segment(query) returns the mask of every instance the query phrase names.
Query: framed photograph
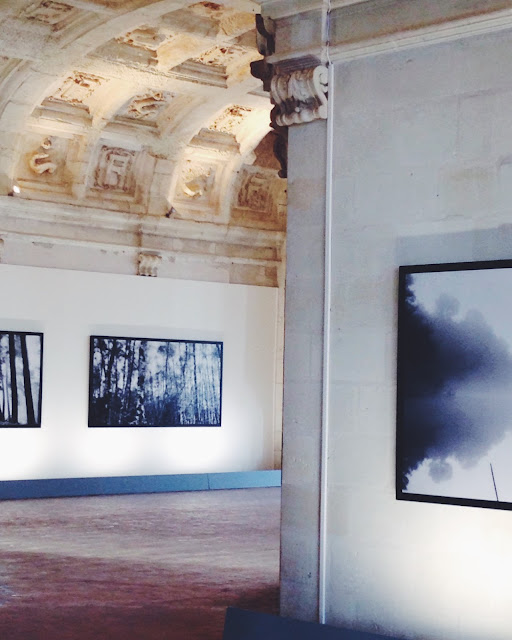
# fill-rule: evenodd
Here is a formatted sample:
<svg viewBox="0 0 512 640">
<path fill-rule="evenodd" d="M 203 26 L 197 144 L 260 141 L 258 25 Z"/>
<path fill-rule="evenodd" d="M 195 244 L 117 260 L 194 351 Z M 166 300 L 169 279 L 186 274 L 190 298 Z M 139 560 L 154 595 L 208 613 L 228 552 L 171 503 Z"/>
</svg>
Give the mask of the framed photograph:
<svg viewBox="0 0 512 640">
<path fill-rule="evenodd" d="M 221 426 L 223 343 L 219 342 L 114 337 L 110 336 L 90 336 L 90 347 L 89 427 L 170 427 Z"/>
<path fill-rule="evenodd" d="M 398 499 L 505 509 L 512 508 L 512 260 L 500 261 L 413 266 L 400 267 L 399 274 L 396 495 Z"/>
<path fill-rule="evenodd" d="M 4 331 L 0 331 L 0 428 L 41 428 L 42 369 L 43 333 Z"/>
</svg>

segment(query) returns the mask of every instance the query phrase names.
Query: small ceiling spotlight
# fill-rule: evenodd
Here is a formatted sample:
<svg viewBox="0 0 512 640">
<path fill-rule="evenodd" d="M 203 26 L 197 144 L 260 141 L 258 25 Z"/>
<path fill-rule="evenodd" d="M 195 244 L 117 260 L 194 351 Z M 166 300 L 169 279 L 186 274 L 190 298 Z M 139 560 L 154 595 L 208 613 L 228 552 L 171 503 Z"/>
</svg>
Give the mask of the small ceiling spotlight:
<svg viewBox="0 0 512 640">
<path fill-rule="evenodd" d="M 21 193 L 21 189 L 20 188 L 17 184 L 13 184 L 11 191 L 6 195 L 13 197 L 12 196 L 18 195 Z"/>
<path fill-rule="evenodd" d="M 173 215 L 177 213 L 177 210 L 173 207 L 175 206 L 171 206 L 171 207 L 167 212 L 165 215 L 166 218 L 170 218 Z"/>
</svg>

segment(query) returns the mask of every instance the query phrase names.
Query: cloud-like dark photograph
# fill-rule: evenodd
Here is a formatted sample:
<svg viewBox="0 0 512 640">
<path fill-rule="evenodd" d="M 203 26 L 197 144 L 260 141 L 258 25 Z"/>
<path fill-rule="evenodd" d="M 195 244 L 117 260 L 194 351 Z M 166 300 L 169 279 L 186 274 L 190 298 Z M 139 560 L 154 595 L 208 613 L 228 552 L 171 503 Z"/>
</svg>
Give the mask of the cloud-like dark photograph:
<svg viewBox="0 0 512 640">
<path fill-rule="evenodd" d="M 512 345 L 512 261 L 400 267 L 399 283 L 397 426 L 397 498 L 498 508 L 512 509 Z"/>
</svg>

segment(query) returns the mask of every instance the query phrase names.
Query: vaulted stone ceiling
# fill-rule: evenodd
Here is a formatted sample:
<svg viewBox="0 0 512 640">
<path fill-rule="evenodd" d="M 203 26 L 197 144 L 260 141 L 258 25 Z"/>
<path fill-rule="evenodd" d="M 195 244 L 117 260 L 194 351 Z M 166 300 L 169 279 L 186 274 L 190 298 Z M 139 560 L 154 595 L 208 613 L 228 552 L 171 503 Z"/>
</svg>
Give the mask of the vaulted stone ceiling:
<svg viewBox="0 0 512 640">
<path fill-rule="evenodd" d="M 256 47 L 255 21 L 258 5 L 248 0 L 227 0 L 223 3 L 174 0 L 4 0 L 0 4 L 0 192 L 19 213 L 16 223 L 0 219 L 0 232 L 23 234 L 18 218 L 37 202 L 38 227 L 58 216 L 55 234 L 87 242 L 86 231 L 77 230 L 77 216 L 90 227 L 132 230 L 135 221 L 152 222 L 152 242 L 137 240 L 138 250 L 149 249 L 157 259 L 170 259 L 181 251 L 188 255 L 212 254 L 247 268 L 252 276 L 233 276 L 230 280 L 276 286 L 285 229 L 286 181 L 278 177 L 278 166 L 272 154 L 273 135 L 269 128 L 270 102 L 259 81 L 250 76 L 250 62 L 261 58 Z M 75 231 L 65 231 L 72 222 Z M 177 236 L 185 243 L 177 246 Z"/>
</svg>

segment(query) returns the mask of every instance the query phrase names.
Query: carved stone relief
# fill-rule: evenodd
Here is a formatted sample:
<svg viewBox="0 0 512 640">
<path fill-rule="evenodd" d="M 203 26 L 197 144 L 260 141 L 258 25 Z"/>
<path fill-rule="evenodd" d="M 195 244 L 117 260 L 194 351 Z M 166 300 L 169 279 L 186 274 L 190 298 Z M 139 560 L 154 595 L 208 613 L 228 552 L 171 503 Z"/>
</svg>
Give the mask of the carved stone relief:
<svg viewBox="0 0 512 640">
<path fill-rule="evenodd" d="M 274 73 L 271 83 L 271 98 L 276 107 L 275 121 L 278 126 L 286 126 L 308 122 L 318 119 L 327 119 L 327 107 L 328 73 L 326 67 L 320 65 L 315 67 L 287 72 L 278 71 Z"/>
<path fill-rule="evenodd" d="M 49 136 L 42 141 L 39 149 L 32 155 L 30 157 L 28 161 L 29 166 L 33 173 L 40 175 L 46 173 L 53 174 L 57 168 L 57 164 L 51 160 L 49 151 L 52 149 L 52 139 Z"/>
<path fill-rule="evenodd" d="M 124 193 L 128 195 L 133 195 L 135 187 L 135 181 L 133 173 L 133 166 L 136 153 L 137 152 L 120 148 L 104 146 L 101 148 L 94 176 L 94 188 Z"/>
<path fill-rule="evenodd" d="M 79 142 L 79 138 L 62 137 L 57 135 L 45 136 L 35 131 L 27 131 L 20 143 L 20 157 L 14 173 L 17 184 L 21 187 L 22 196 L 31 199 L 43 198 L 47 200 L 50 194 L 57 199 L 69 197 L 72 190 L 74 180 L 76 176 L 76 153 Z"/>
<path fill-rule="evenodd" d="M 163 107 L 167 105 L 171 94 L 167 92 L 157 91 L 148 91 L 148 92 L 135 96 L 131 101 L 126 109 L 124 114 L 125 116 L 139 120 L 154 120 Z"/>
<path fill-rule="evenodd" d="M 220 68 L 225 70 L 230 63 L 246 53 L 246 50 L 241 47 L 235 46 L 216 46 L 200 55 L 194 60 L 202 64 Z"/>
<path fill-rule="evenodd" d="M 55 28 L 59 28 L 62 22 L 66 20 L 72 13 L 76 13 L 76 8 L 67 4 L 50 0 L 40 0 L 29 5 L 23 13 L 22 16 L 30 20 L 35 20 L 50 25 Z"/>
<path fill-rule="evenodd" d="M 196 136 L 191 140 L 190 145 L 192 147 L 208 150 L 209 153 L 218 155 L 220 161 L 225 161 L 230 154 L 238 154 L 240 151 L 240 145 L 234 134 L 228 133 L 224 131 L 213 130 L 210 128 L 202 128 Z"/>
<path fill-rule="evenodd" d="M 284 230 L 286 218 L 286 181 L 278 177 L 277 172 L 272 169 L 257 168 L 247 165 L 241 168 L 232 213 L 232 219 L 240 225 L 272 230 Z"/>
<path fill-rule="evenodd" d="M 156 254 L 140 253 L 138 257 L 138 275 L 148 277 L 158 277 L 158 269 L 162 260 L 161 256 Z"/>
<path fill-rule="evenodd" d="M 67 78 L 59 89 L 50 99 L 53 100 L 60 100 L 72 104 L 83 104 L 86 99 L 91 96 L 96 89 L 105 81 L 103 78 L 89 74 L 79 72 L 75 72 L 73 75 Z"/>
<path fill-rule="evenodd" d="M 213 187 L 215 176 L 215 169 L 209 164 L 187 160 L 183 169 L 180 182 L 181 190 L 182 194 L 188 198 L 196 200 L 207 199 Z"/>
<path fill-rule="evenodd" d="M 251 108 L 238 105 L 231 105 L 218 117 L 214 121 L 209 127 L 210 130 L 223 132 L 235 135 L 236 131 L 247 115 L 248 115 L 253 111 Z"/>
<path fill-rule="evenodd" d="M 268 175 L 262 172 L 258 172 L 254 173 L 245 171 L 241 183 L 240 189 L 238 193 L 237 206 L 250 209 L 257 211 L 266 211 L 269 207 L 270 193 L 268 189 Z"/>
</svg>

